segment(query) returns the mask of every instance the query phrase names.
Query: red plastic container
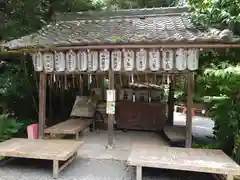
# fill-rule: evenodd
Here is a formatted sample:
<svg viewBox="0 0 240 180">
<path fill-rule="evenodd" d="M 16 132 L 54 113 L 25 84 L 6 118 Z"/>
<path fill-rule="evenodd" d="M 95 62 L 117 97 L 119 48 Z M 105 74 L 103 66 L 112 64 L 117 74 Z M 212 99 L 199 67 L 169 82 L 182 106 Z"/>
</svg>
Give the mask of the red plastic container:
<svg viewBox="0 0 240 180">
<path fill-rule="evenodd" d="M 38 124 L 31 124 L 33 125 L 29 125 L 27 128 L 28 139 L 38 139 Z"/>
</svg>

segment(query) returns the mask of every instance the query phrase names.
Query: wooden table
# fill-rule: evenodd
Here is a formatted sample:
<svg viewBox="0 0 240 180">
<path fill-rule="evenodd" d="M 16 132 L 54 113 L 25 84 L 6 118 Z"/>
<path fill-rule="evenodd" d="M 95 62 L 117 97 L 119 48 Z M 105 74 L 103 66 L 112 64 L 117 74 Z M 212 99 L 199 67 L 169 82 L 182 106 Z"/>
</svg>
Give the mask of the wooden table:
<svg viewBox="0 0 240 180">
<path fill-rule="evenodd" d="M 77 152 L 80 147 L 83 143 L 82 141 L 64 140 L 37 140 L 25 139 L 13 138 L 15 139 L 8 140 L 4 142 L 0 143 L 0 156 L 11 157 L 25 158 L 36 159 L 49 160 L 53 160 L 53 177 L 56 178 L 58 177 L 60 171 L 61 171 L 75 159 L 77 155 Z M 64 162 L 60 167 L 59 161 L 64 161 Z"/>
<path fill-rule="evenodd" d="M 132 151 L 129 157 L 128 162 L 129 165 L 136 166 L 137 180 L 142 180 L 142 167 L 147 167 L 168 169 L 177 170 L 190 171 L 210 173 L 221 174 L 227 175 L 227 180 L 233 180 L 234 175 L 240 175 L 240 167 L 230 158 L 226 154 L 220 150 L 201 149 L 185 148 L 162 147 L 161 150 L 147 149 L 143 149 L 132 146 Z"/>
</svg>

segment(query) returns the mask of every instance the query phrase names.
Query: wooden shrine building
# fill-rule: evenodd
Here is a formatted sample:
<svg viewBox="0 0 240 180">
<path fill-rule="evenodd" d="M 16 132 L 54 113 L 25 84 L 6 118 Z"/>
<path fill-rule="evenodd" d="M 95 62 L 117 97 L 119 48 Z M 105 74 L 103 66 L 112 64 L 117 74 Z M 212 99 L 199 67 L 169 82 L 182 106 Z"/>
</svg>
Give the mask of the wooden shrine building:
<svg viewBox="0 0 240 180">
<path fill-rule="evenodd" d="M 8 42 L 4 45 L 6 50 L 14 50 L 31 53 L 35 70 L 40 73 L 39 90 L 39 136 L 43 139 L 46 115 L 46 74 L 62 73 L 69 74 L 93 74 L 104 73 L 108 74 L 109 82 L 109 89 L 115 89 L 114 76 L 117 74 L 147 73 L 152 74 L 186 75 L 188 84 L 187 112 L 186 135 L 186 147 L 191 147 L 192 139 L 192 114 L 191 112 L 193 101 L 194 71 L 198 70 L 199 51 L 205 48 L 229 48 L 240 47 L 239 45 L 233 43 L 233 36 L 229 30 L 218 31 L 196 26 L 192 23 L 190 13 L 186 7 L 171 7 L 167 8 L 122 10 L 116 11 L 68 13 L 58 14 L 55 20 L 37 32 Z M 109 134 L 108 143 L 112 147 L 113 141 L 114 110 L 108 114 L 108 130 Z M 115 106 L 114 101 L 111 105 Z"/>
</svg>

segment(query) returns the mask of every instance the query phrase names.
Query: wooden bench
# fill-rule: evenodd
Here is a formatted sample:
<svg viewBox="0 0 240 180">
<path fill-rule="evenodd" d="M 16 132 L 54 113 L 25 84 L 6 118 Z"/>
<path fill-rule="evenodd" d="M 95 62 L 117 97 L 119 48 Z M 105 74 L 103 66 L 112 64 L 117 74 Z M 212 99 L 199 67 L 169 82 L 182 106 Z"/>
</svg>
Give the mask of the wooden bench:
<svg viewBox="0 0 240 180">
<path fill-rule="evenodd" d="M 65 121 L 48 128 L 47 127 L 44 131 L 45 134 L 56 135 L 60 135 L 58 134 L 64 135 L 68 134 L 75 135 L 77 141 L 79 138 L 79 133 L 88 127 L 92 124 L 93 124 L 93 129 L 95 129 L 95 124 L 94 119 L 90 118 L 77 118 L 75 119 L 69 119 Z"/>
<path fill-rule="evenodd" d="M 60 172 L 76 158 L 78 150 L 83 143 L 82 141 L 64 140 L 37 140 L 25 139 L 13 138 L 15 139 L 8 140 L 1 143 L 0 144 L 0 156 L 9 157 L 25 158 L 36 159 L 49 160 L 53 160 L 53 178 L 57 178 Z M 59 162 L 61 161 L 65 162 L 60 166 Z"/>
<path fill-rule="evenodd" d="M 171 146 L 177 146 L 181 145 L 181 147 L 183 146 L 184 148 L 185 143 L 186 135 L 185 137 L 186 127 L 184 126 L 175 126 L 167 125 L 163 128 L 163 132 L 169 142 Z"/>
<path fill-rule="evenodd" d="M 195 149 L 187 148 L 162 147 L 161 150 L 149 149 L 143 149 L 132 146 L 132 151 L 127 162 L 130 166 L 136 166 L 136 176 L 137 180 L 142 180 L 142 167 L 147 167 L 168 169 L 177 170 L 189 171 L 200 172 L 208 173 L 221 174 L 227 175 L 227 180 L 233 180 L 234 175 L 240 175 L 240 167 L 230 158 L 226 154 L 220 150 Z"/>
</svg>

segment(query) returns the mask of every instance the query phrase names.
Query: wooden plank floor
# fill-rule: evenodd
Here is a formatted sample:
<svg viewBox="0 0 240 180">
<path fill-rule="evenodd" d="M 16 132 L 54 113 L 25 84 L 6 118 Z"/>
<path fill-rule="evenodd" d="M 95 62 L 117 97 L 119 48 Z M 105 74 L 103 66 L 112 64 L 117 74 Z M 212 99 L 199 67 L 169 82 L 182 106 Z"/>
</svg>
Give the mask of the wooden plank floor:
<svg viewBox="0 0 240 180">
<path fill-rule="evenodd" d="M 77 152 L 77 151 L 83 143 L 82 141 L 64 140 L 35 140 L 27 139 L 13 138 L 15 139 L 8 140 L 4 142 L 0 143 L 0 156 L 12 157 L 27 158 L 37 159 L 52 160 L 59 160 L 64 161 L 70 158 L 73 154 Z"/>
<path fill-rule="evenodd" d="M 153 149 L 142 149 L 133 146 L 132 151 L 129 157 L 128 161 L 129 165 L 147 167 L 159 168 L 168 169 L 178 170 L 191 171 L 211 173 L 222 174 L 229 174 L 240 175 L 240 167 L 229 157 L 225 153 L 220 150 L 195 149 L 167 147 L 163 147 L 160 149 L 155 150 Z"/>
<path fill-rule="evenodd" d="M 78 118 L 74 119 L 70 119 L 55 125 L 51 127 L 45 129 L 44 131 L 45 133 L 56 134 L 75 134 L 89 126 L 89 125 L 93 123 L 93 119 L 83 118 Z"/>
</svg>

